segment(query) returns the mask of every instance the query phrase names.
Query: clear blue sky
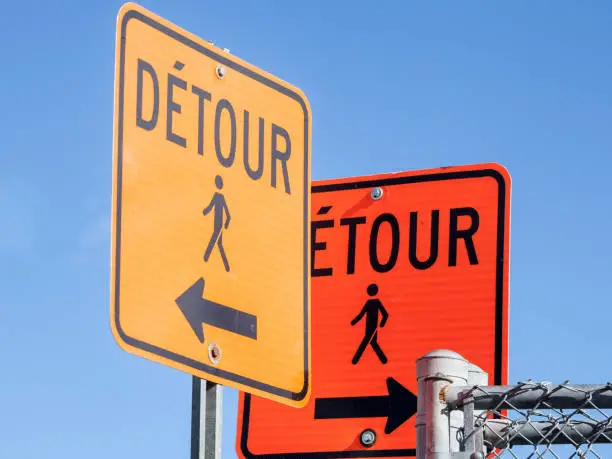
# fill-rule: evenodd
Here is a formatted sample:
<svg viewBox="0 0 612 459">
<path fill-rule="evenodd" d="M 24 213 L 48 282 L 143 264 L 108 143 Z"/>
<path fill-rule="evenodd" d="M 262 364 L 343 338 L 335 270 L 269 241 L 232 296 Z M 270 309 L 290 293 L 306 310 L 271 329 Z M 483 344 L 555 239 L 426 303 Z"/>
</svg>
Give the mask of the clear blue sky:
<svg viewBox="0 0 612 459">
<path fill-rule="evenodd" d="M 503 164 L 512 174 L 510 310 L 510 381 L 529 378 L 557 381 L 604 382 L 611 379 L 609 354 L 612 229 L 610 170 L 612 163 L 612 3 L 601 1 L 423 2 L 412 1 L 364 2 L 178 1 L 144 1 L 140 4 L 167 19 L 300 87 L 307 94 L 313 111 L 313 179 L 317 179 L 493 161 Z M 0 17 L 0 91 L 2 152 L 0 162 L 0 285 L 3 298 L 0 316 L 0 458 L 57 459 L 164 459 L 189 457 L 190 376 L 120 351 L 111 334 L 109 323 L 109 265 L 115 21 L 120 1 L 24 1 L 4 3 Z M 236 392 L 225 390 L 224 458 L 234 457 Z"/>
</svg>

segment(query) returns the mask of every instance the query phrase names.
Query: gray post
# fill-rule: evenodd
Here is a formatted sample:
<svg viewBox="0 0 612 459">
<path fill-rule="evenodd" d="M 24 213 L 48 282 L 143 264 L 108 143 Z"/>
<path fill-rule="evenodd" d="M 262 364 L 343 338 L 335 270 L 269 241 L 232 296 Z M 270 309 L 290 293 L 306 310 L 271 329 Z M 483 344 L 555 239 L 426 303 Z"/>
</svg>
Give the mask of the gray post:
<svg viewBox="0 0 612 459">
<path fill-rule="evenodd" d="M 488 373 L 483 370 L 479 367 L 474 364 L 469 363 L 468 372 L 468 386 L 472 386 L 476 385 L 480 386 L 484 386 L 488 385 Z"/>
<path fill-rule="evenodd" d="M 221 385 L 192 376 L 192 405 L 191 428 L 191 459 L 221 459 L 222 406 L 222 387 Z"/>
<path fill-rule="evenodd" d="M 482 386 L 483 390 L 474 395 L 474 404 L 476 409 L 532 409 L 545 401 L 549 406 L 553 406 L 557 409 L 577 409 L 582 408 L 588 403 L 592 406 L 606 409 L 612 406 L 612 385 L 563 385 L 541 382 L 527 382 L 512 386 Z M 462 398 L 465 391 L 470 391 L 471 387 L 462 387 L 458 385 L 449 389 L 445 393 L 445 399 L 449 405 L 456 406 Z"/>
<path fill-rule="evenodd" d="M 466 385 L 468 380 L 468 362 L 460 355 L 449 350 L 442 349 L 431 352 L 417 360 L 417 371 L 418 391 L 416 424 L 417 438 L 417 459 L 437 459 L 450 457 L 451 453 L 459 451 L 458 431 L 463 425 L 463 412 L 458 410 L 452 411 L 448 410 L 443 396 L 444 389 L 451 384 Z"/>
<path fill-rule="evenodd" d="M 470 452 L 482 453 L 478 456 L 474 455 L 473 458 L 481 457 L 483 458 L 487 456 L 486 452 L 486 448 L 484 444 L 484 436 L 482 427 L 475 425 L 483 411 L 474 409 L 474 401 L 473 397 L 469 397 L 465 402 L 463 406 L 464 420 L 464 433 L 463 446 L 465 451 Z M 478 386 L 487 386 L 488 382 L 488 374 L 479 367 L 469 362 L 468 369 L 468 379 L 467 383 L 469 387 Z M 445 394 L 452 389 L 448 388 Z"/>
</svg>

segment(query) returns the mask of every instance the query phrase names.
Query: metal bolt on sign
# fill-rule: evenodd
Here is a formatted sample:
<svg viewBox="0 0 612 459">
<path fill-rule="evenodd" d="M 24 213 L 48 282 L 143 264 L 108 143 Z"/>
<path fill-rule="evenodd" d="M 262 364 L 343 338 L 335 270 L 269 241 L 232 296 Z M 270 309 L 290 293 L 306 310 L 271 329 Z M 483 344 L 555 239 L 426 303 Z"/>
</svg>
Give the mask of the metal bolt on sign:
<svg viewBox="0 0 612 459">
<path fill-rule="evenodd" d="M 382 188 L 378 187 L 376 187 L 371 190 L 371 198 L 374 200 L 378 200 L 383 196 L 383 192 Z"/>
<path fill-rule="evenodd" d="M 376 441 L 376 434 L 373 430 L 369 429 L 365 429 L 361 434 L 360 437 L 360 441 L 362 445 L 366 447 L 370 447 L 373 446 Z"/>
<path fill-rule="evenodd" d="M 208 347 L 208 355 L 211 362 L 215 365 L 216 365 L 220 362 L 221 358 L 221 350 L 219 346 L 215 343 L 211 343 Z"/>
<path fill-rule="evenodd" d="M 226 73 L 226 68 L 220 64 L 219 63 L 216 67 L 215 71 L 216 75 L 219 79 L 223 79 L 225 77 Z"/>
</svg>

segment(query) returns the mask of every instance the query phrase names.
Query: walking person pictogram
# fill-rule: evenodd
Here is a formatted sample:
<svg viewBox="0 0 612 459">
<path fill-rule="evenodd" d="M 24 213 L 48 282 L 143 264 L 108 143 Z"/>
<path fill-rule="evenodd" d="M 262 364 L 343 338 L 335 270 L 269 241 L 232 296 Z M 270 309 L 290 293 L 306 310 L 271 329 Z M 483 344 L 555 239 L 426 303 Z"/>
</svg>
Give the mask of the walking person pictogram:
<svg viewBox="0 0 612 459">
<path fill-rule="evenodd" d="M 365 316 L 365 335 L 358 348 L 352 360 L 353 365 L 357 364 L 361 358 L 367 346 L 370 345 L 382 363 L 386 364 L 388 360 L 377 341 L 379 327 L 384 327 L 389 316 L 381 301 L 377 298 L 369 298 L 358 315 L 350 322 L 353 327 Z M 378 286 L 375 284 L 370 284 L 366 290 L 371 297 L 375 297 L 378 293 Z M 379 324 L 379 312 L 382 318 Z"/>
<path fill-rule="evenodd" d="M 204 255 L 204 261 L 208 261 L 216 244 L 221 257 L 226 271 L 230 271 L 229 263 L 222 242 L 222 233 L 223 229 L 227 229 L 231 219 L 227 204 L 224 195 L 218 192 L 215 192 L 210 203 L 203 211 L 203 215 L 206 215 L 214 209 L 214 226 L 211 238 Z M 215 179 L 215 183 L 218 190 L 223 189 L 223 180 L 218 174 Z"/>
</svg>

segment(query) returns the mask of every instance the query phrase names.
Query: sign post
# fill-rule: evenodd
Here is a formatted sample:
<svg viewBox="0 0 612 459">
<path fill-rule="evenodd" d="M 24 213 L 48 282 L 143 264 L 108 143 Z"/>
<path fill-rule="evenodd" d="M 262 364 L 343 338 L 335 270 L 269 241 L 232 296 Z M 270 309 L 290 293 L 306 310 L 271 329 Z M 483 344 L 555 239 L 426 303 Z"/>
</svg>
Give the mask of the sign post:
<svg viewBox="0 0 612 459">
<path fill-rule="evenodd" d="M 239 455 L 246 459 L 357 457 L 410 457 L 416 454 L 415 418 L 417 397 L 416 360 L 431 349 L 444 348 L 456 350 L 490 374 L 495 385 L 506 384 L 507 377 L 509 231 L 510 178 L 505 170 L 496 163 L 315 182 L 312 187 L 312 353 L 313 389 L 310 402 L 303 409 L 293 410 L 244 393 L 240 395 L 237 447 Z"/>
<path fill-rule="evenodd" d="M 223 386 L 192 376 L 192 405 L 191 428 L 191 459 L 221 459 L 222 422 L 222 412 Z"/>
<path fill-rule="evenodd" d="M 121 8 L 117 24 L 116 53 L 111 292 L 111 326 L 118 344 L 127 351 L 217 384 L 226 385 L 297 407 L 305 405 L 310 395 L 310 240 L 309 225 L 310 199 L 310 144 L 311 114 L 305 95 L 296 88 L 130 2 Z"/>
</svg>

